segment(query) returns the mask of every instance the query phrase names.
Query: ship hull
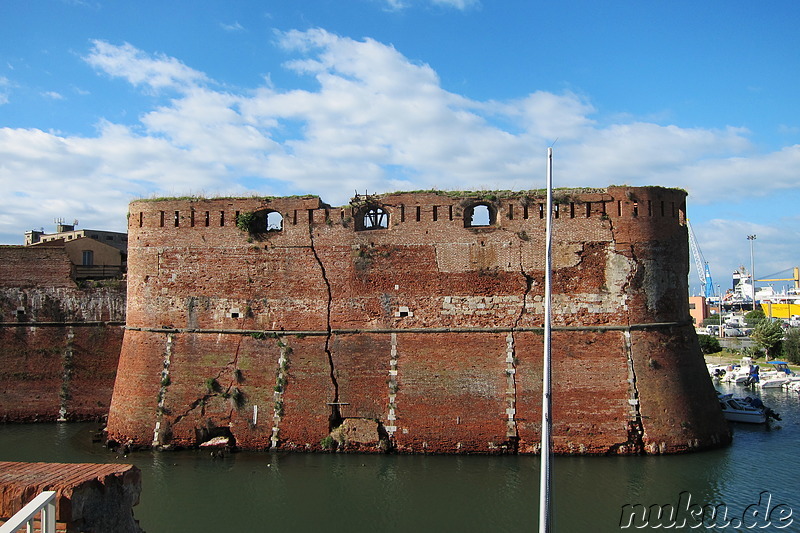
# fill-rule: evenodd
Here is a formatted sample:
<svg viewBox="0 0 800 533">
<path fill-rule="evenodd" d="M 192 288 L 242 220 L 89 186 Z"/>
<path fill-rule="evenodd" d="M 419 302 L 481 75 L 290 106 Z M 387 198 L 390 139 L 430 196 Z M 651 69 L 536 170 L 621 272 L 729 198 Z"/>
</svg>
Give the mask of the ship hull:
<svg viewBox="0 0 800 533">
<path fill-rule="evenodd" d="M 764 312 L 767 317 L 784 319 L 788 319 L 795 315 L 800 315 L 800 299 L 796 302 L 792 303 L 782 303 L 762 302 L 761 305 Z"/>
</svg>

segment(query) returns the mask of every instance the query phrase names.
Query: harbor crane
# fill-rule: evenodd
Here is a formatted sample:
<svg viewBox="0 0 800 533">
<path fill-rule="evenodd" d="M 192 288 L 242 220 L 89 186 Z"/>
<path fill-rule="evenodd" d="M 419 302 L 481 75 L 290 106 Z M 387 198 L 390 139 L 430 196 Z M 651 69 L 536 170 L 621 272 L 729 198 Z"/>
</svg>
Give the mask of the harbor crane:
<svg viewBox="0 0 800 533">
<path fill-rule="evenodd" d="M 687 218 L 687 226 L 689 230 L 689 239 L 690 249 L 695 262 L 696 271 L 702 287 L 703 287 L 703 296 L 709 298 L 714 294 L 713 287 L 713 283 L 709 266 L 702 253 L 698 244 L 692 226 Z"/>
<path fill-rule="evenodd" d="M 765 282 L 784 281 L 794 281 L 794 290 L 800 290 L 800 268 L 796 267 L 792 268 L 793 277 L 789 278 L 777 278 L 773 277 L 756 280 L 759 281 Z M 777 274 L 788 271 L 789 269 L 784 270 Z"/>
</svg>

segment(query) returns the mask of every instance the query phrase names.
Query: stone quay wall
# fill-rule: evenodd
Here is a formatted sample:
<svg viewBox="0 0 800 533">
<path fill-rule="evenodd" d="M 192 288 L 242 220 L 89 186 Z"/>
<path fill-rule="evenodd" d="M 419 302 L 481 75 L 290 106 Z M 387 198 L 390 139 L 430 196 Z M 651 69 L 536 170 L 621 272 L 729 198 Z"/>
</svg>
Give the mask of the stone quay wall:
<svg viewBox="0 0 800 533">
<path fill-rule="evenodd" d="M 67 420 L 93 420 L 105 417 L 109 409 L 124 332 L 126 287 L 124 282 L 116 281 L 100 286 L 79 287 L 71 277 L 72 266 L 63 248 L 47 247 L 0 246 L 0 422 L 19 422 Z"/>
<path fill-rule="evenodd" d="M 134 465 L 124 464 L 45 463 L 0 462 L 0 526 L 43 491 L 55 491 L 56 521 L 56 530 L 69 533 L 86 532 L 143 533 L 133 514 L 133 507 L 138 504 L 141 491 L 141 471 Z"/>
<path fill-rule="evenodd" d="M 329 207 L 317 197 L 140 200 L 130 204 L 129 224 L 127 324 L 108 422 L 108 439 L 131 446 L 191 446 L 221 435 L 248 449 L 318 450 L 326 448 L 417 453 L 539 453 L 544 305 L 546 199 L 542 191 L 466 193 L 424 192 L 358 196 L 346 207 Z M 609 187 L 605 189 L 557 190 L 554 196 L 552 330 L 554 451 L 563 454 L 676 453 L 726 444 L 731 439 L 703 361 L 688 310 L 688 247 L 684 191 L 657 187 Z"/>
</svg>

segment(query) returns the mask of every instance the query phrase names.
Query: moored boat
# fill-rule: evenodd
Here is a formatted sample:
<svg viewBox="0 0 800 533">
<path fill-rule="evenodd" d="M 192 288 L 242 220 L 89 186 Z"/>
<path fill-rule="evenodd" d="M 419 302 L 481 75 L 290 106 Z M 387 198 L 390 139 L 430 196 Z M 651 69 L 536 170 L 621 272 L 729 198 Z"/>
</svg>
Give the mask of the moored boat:
<svg viewBox="0 0 800 533">
<path fill-rule="evenodd" d="M 767 415 L 765 408 L 758 408 L 751 405 L 738 398 L 733 398 L 732 395 L 724 395 L 719 398 L 720 405 L 724 416 L 728 421 L 762 424 L 767 422 Z"/>
<path fill-rule="evenodd" d="M 761 374 L 758 386 L 761 388 L 777 388 L 786 387 L 793 382 L 800 381 L 800 376 L 798 376 L 788 367 L 788 363 L 784 361 L 771 361 L 767 363 L 771 368 Z"/>
<path fill-rule="evenodd" d="M 717 395 L 723 415 L 728 421 L 760 424 L 765 423 L 771 418 L 777 420 L 781 420 L 780 415 L 764 405 L 760 399 L 748 397 L 744 398 L 736 398 L 731 394 L 722 394 L 717 391 Z"/>
<path fill-rule="evenodd" d="M 707 369 L 711 378 L 714 379 L 719 380 L 723 379 L 726 374 L 728 369 L 727 365 L 723 365 L 711 363 L 707 363 Z"/>
<path fill-rule="evenodd" d="M 753 364 L 752 358 L 745 356 L 742 359 L 739 365 L 731 365 L 727 370 L 725 374 L 720 378 L 723 382 L 746 385 L 758 382 L 758 375 L 759 369 L 758 365 Z"/>
<path fill-rule="evenodd" d="M 767 376 L 761 376 L 757 385 L 760 389 L 771 388 L 781 388 L 790 382 L 789 378 L 778 375 L 769 375 Z"/>
</svg>

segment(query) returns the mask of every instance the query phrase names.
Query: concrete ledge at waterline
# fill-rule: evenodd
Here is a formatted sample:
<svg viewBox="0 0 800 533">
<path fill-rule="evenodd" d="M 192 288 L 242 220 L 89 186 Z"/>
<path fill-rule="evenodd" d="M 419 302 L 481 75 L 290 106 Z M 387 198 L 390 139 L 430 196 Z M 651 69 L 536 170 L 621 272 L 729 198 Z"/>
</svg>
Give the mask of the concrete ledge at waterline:
<svg viewBox="0 0 800 533">
<path fill-rule="evenodd" d="M 133 465 L 114 464 L 47 463 L 0 462 L 0 524 L 12 516 L 45 489 L 56 491 L 56 516 L 60 530 L 64 529 L 68 532 L 99 531 L 112 531 L 116 533 L 143 533 L 133 515 L 133 507 L 138 504 L 141 490 L 141 471 Z"/>
</svg>

